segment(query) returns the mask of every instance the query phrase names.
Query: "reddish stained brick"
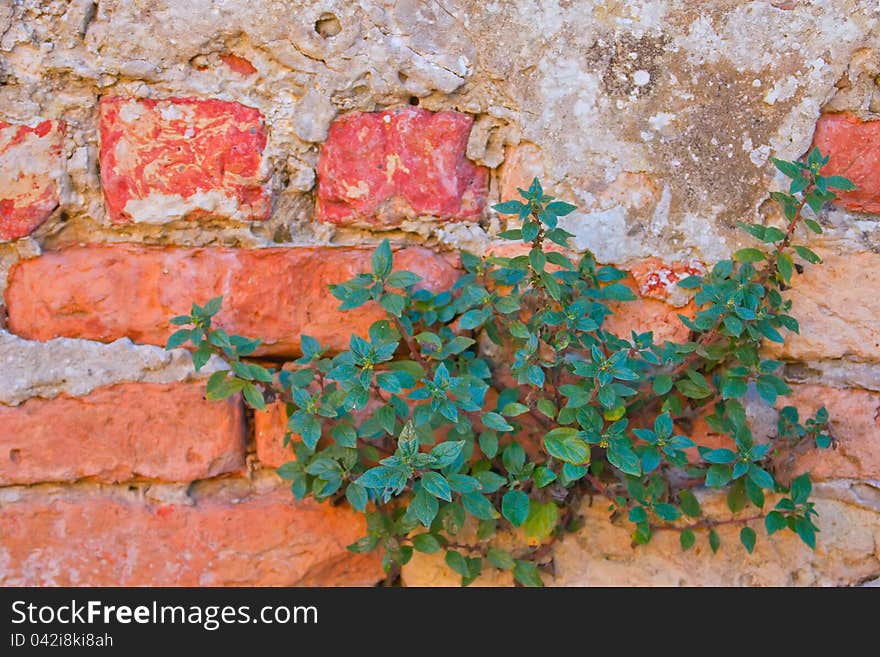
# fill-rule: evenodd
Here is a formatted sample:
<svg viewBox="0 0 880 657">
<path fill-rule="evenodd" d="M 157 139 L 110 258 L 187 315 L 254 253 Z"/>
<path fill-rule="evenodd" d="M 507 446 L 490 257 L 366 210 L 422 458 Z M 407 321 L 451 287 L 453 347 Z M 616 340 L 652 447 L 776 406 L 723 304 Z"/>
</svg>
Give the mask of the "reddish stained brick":
<svg viewBox="0 0 880 657">
<path fill-rule="evenodd" d="M 187 217 L 217 216 L 243 221 L 267 219 L 271 209 L 268 185 L 269 169 L 263 157 L 266 135 L 262 114 L 256 109 L 233 102 L 187 98 L 172 98 L 161 100 L 137 99 L 115 96 L 102 98 L 100 102 L 101 178 L 110 219 L 115 223 L 143 222 L 156 223 Z"/>
<path fill-rule="evenodd" d="M 190 481 L 239 470 L 243 467 L 246 430 L 241 402 L 237 398 L 218 403 L 204 400 L 204 382 L 169 384 L 126 383 L 100 388 L 85 397 L 60 397 L 52 399 L 31 399 L 16 407 L 0 406 L 0 485 L 76 480 L 87 477 L 109 482 L 123 481 L 138 477 L 180 481 Z"/>
<path fill-rule="evenodd" d="M 0 121 L 0 242 L 15 240 L 29 235 L 48 218 L 59 203 L 58 179 L 62 171 L 62 142 L 64 131 L 64 122 L 45 120 L 32 127 L 25 125 L 15 125 Z"/>
<path fill-rule="evenodd" d="M 230 53 L 220 54 L 220 60 L 234 72 L 244 76 L 249 76 L 258 72 L 257 70 L 250 61 L 242 57 Z"/>
<path fill-rule="evenodd" d="M 351 113 L 338 119 L 331 125 L 328 138 L 321 151 L 318 167 L 318 193 L 316 213 L 319 220 L 343 225 L 396 226 L 404 219 L 425 216 L 446 220 L 476 219 L 482 214 L 488 183 L 488 171 L 465 158 L 467 143 L 473 120 L 470 116 L 452 111 L 432 112 L 418 108 L 407 107 L 372 113 Z"/>
<path fill-rule="evenodd" d="M 856 191 L 836 192 L 838 196 L 836 203 L 851 210 L 872 213 L 880 212 L 880 121 L 863 121 L 851 113 L 823 114 L 817 124 L 813 143 L 822 153 L 830 156 L 829 162 L 822 170 L 823 175 L 839 175 L 849 177 L 857 187 Z"/>
<path fill-rule="evenodd" d="M 62 491 L 24 490 L 17 501 L 0 502 L 0 525 L 3 529 L 0 585 L 59 586 L 370 586 L 383 578 L 376 553 L 359 555 L 348 552 L 345 547 L 365 534 L 363 518 L 344 509 L 310 501 L 295 503 L 287 486 L 260 493 L 249 488 L 247 482 L 234 479 L 223 481 L 225 488 L 196 500 L 195 506 L 154 504 L 114 487 L 72 486 Z"/>
<path fill-rule="evenodd" d="M 215 323 L 229 332 L 264 339 L 258 354 L 293 355 L 299 352 L 299 334 L 304 333 L 337 350 L 347 348 L 351 332 L 366 336 L 371 323 L 386 316 L 374 303 L 348 312 L 338 311 L 339 301 L 331 295 L 326 285 L 346 281 L 358 273 L 369 271 L 372 249 L 325 247 L 252 249 L 147 247 L 129 244 L 76 246 L 17 263 L 10 272 L 6 296 L 9 330 L 27 339 L 46 340 L 55 337 L 77 337 L 107 342 L 127 336 L 136 342 L 163 345 L 174 329 L 168 322 L 175 315 L 188 314 L 192 302 L 202 303 L 215 296 L 224 295 L 224 306 Z M 446 259 L 423 247 L 410 247 L 395 253 L 395 267 L 421 274 L 427 286 L 436 291 L 450 287 L 458 277 L 457 271 Z"/>
<path fill-rule="evenodd" d="M 677 261 L 668 264 L 657 258 L 651 257 L 629 264 L 626 268 L 636 281 L 641 296 L 666 301 L 675 290 L 675 284 L 679 281 L 692 275 L 701 275 L 705 273 L 705 266 L 697 260 L 693 259 L 687 262 Z"/>
</svg>

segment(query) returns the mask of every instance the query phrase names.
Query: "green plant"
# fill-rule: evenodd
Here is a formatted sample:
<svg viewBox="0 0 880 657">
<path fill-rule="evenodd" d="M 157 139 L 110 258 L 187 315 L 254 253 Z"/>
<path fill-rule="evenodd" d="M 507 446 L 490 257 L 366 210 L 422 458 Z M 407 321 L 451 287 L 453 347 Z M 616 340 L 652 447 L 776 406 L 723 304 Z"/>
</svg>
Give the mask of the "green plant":
<svg viewBox="0 0 880 657">
<path fill-rule="evenodd" d="M 687 342 L 657 344 L 651 332 L 619 337 L 602 328 L 612 308 L 636 297 L 621 281 L 625 272 L 598 264 L 589 252 L 575 261 L 547 242 L 566 248 L 571 235 L 556 224 L 575 207 L 545 195 L 537 179 L 519 200 L 494 206 L 499 213 L 518 217 L 522 225 L 500 236 L 525 245 L 523 255 L 479 257 L 461 253 L 464 273 L 452 289 L 435 294 L 419 287 L 419 276 L 392 268 L 392 252 L 386 239 L 372 254 L 372 271 L 330 287 L 344 310 L 378 302 L 388 317 L 371 325 L 366 339 L 352 334 L 348 351 L 331 354 L 310 336 L 302 336 L 302 355 L 291 370 L 275 371 L 246 360 L 260 343 L 211 327 L 222 300 L 214 299 L 171 322 L 184 327 L 169 338 L 168 349 L 192 342 L 197 370 L 215 353 L 230 365 L 208 378 L 207 397 L 218 400 L 240 392 L 252 407 L 263 410 L 267 399 L 284 401 L 289 418 L 287 439 L 296 458 L 278 469 L 296 496 L 337 501 L 344 497 L 351 507 L 366 514 L 368 534 L 349 548 L 359 553 L 382 547 L 386 571 L 406 563 L 414 552 L 445 552 L 445 562 L 469 584 L 488 566 L 511 571 L 522 585 L 541 585 L 539 566 L 555 537 L 577 525 L 577 502 L 585 495 L 607 497 L 610 515 L 629 519 L 634 544 L 646 544 L 657 530 L 676 530 L 686 551 L 704 532 L 713 551 L 719 549 L 718 524 L 741 524 L 741 542 L 751 553 L 757 537 L 749 523 L 763 517 L 768 535 L 788 528 L 813 548 L 817 529 L 808 473 L 786 484 L 777 479 L 775 463 L 789 450 L 832 446 L 825 408 L 802 425 L 794 406 L 781 408 L 778 437 L 762 442 L 754 440 L 742 401 L 752 388 L 770 406 L 791 390 L 777 373 L 783 363 L 761 357 L 762 342 L 783 342 L 782 330 L 799 331 L 781 291 L 792 282 L 796 256 L 810 264 L 821 260 L 810 248 L 792 244 L 799 226 L 821 233 L 815 214 L 835 196 L 831 189 L 853 189 L 849 180 L 819 174 L 827 159 L 814 149 L 804 162 L 773 161 L 791 181 L 789 191 L 771 195 L 781 204 L 786 225 L 740 225 L 769 250 L 744 247 L 703 275 L 686 277 L 678 286 L 694 291 L 698 311 L 693 318 L 679 315 L 691 332 Z M 732 513 L 752 504 L 757 512 L 718 519 L 704 517 L 693 487 L 726 488 Z M 699 447 L 679 429 L 684 419 L 699 416 L 731 440 L 731 449 Z M 494 538 L 498 532 L 521 532 L 517 547 L 506 549 Z M 481 346 L 491 342 L 505 357 L 492 363 Z"/>
</svg>

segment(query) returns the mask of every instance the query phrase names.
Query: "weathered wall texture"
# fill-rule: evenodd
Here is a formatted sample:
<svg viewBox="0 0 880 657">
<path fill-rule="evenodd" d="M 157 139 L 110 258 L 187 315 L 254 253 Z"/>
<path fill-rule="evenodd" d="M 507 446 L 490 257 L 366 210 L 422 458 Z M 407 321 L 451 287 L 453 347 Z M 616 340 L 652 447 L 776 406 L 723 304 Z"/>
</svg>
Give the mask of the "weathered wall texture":
<svg viewBox="0 0 880 657">
<path fill-rule="evenodd" d="M 503 226 L 489 206 L 539 175 L 553 193 L 580 205 L 564 222 L 578 247 L 630 270 L 643 295 L 624 322 L 680 333 L 668 284 L 684 271 L 710 264 L 742 245 L 734 222 L 774 219 L 767 192 L 779 184 L 768 157 L 798 158 L 815 142 L 834 153 L 830 167 L 853 178 L 861 188 L 821 216 L 824 233 L 811 241 L 828 262 L 803 274 L 792 293 L 803 331 L 780 352 L 804 409 L 827 399 L 841 447 L 829 457 L 796 465 L 815 471 L 822 529 L 815 554 L 786 538 L 762 542 L 753 556 L 732 547 L 721 555 L 680 553 L 672 535 L 633 550 L 625 528 L 610 526 L 600 508 L 584 509 L 586 525 L 555 551 L 557 584 L 856 584 L 880 577 L 880 120 L 880 10 L 875 0 L 498 0 L 55 0 L 0 0 L 0 584 L 372 584 L 382 578 L 376 559 L 345 553 L 362 528 L 343 510 L 293 502 L 270 468 L 279 459 L 270 420 L 250 417 L 238 399 L 222 405 L 203 401 L 185 351 L 163 352 L 168 318 L 220 292 L 227 295 L 226 326 L 269 337 L 267 352 L 285 358 L 296 353 L 298 332 L 307 327 L 331 343 L 370 323 L 367 314 L 342 321 L 324 287 L 357 271 L 372 244 L 387 235 L 434 285 L 453 280 L 457 246 L 483 253 Z M 430 559 L 418 559 L 403 572 L 408 584 L 449 582 Z"/>
</svg>

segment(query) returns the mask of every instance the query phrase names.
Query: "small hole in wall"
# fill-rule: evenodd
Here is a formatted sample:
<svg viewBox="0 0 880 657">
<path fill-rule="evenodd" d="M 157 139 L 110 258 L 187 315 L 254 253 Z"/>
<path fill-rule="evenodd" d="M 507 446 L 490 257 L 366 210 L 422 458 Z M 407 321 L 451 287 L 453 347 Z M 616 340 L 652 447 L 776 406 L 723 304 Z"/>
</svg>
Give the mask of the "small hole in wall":
<svg viewBox="0 0 880 657">
<path fill-rule="evenodd" d="M 315 24 L 315 31 L 323 38 L 330 38 L 335 36 L 341 32 L 342 28 L 338 19 L 333 13 L 323 13 L 318 19 Z"/>
<path fill-rule="evenodd" d="M 12 463 L 18 464 L 21 459 L 21 449 L 11 449 L 9 452 L 9 458 Z"/>
<path fill-rule="evenodd" d="M 409 104 L 413 106 L 418 106 L 420 102 L 419 98 L 415 96 L 411 96 L 409 99 Z"/>
</svg>

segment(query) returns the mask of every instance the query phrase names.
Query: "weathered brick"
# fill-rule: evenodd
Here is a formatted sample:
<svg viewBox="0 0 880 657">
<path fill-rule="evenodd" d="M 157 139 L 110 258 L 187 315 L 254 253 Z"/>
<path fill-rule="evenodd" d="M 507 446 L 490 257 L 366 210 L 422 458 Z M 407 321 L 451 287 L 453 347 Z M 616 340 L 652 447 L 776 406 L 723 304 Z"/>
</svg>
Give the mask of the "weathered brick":
<svg viewBox="0 0 880 657">
<path fill-rule="evenodd" d="M 311 501 L 295 503 L 287 486 L 258 493 L 241 480 L 225 480 L 226 489 L 206 494 L 192 506 L 151 503 L 119 489 L 76 486 L 61 491 L 25 490 L 17 500 L 0 502 L 0 524 L 3 528 L 0 585 L 81 586 L 293 586 L 371 585 L 382 578 L 376 554 L 354 555 L 345 548 L 365 533 L 362 518 L 344 509 Z"/>
<path fill-rule="evenodd" d="M 636 281 L 639 294 L 644 297 L 654 298 L 663 301 L 667 301 L 675 297 L 678 290 L 676 285 L 679 281 L 692 275 L 701 275 L 705 273 L 705 266 L 700 262 L 694 259 L 687 261 L 675 261 L 671 263 L 667 263 L 658 258 L 653 257 L 640 260 L 627 265 L 626 269 Z"/>
<path fill-rule="evenodd" d="M 16 407 L 0 406 L 0 485 L 76 480 L 87 477 L 108 482 L 123 481 L 138 477 L 176 481 L 190 481 L 239 470 L 244 466 L 246 431 L 241 402 L 236 398 L 219 403 L 204 400 L 204 382 L 172 384 L 149 384 L 127 383 L 103 387 L 84 397 L 61 396 L 53 399 L 31 399 Z"/>
<path fill-rule="evenodd" d="M 500 169 L 499 186 L 499 201 L 522 200 L 519 189 L 527 190 L 535 178 L 543 179 L 545 174 L 542 150 L 534 144 L 525 142 L 514 146 L 509 146 L 505 151 L 505 161 Z"/>
<path fill-rule="evenodd" d="M 694 304 L 690 303 L 684 307 L 679 308 L 658 299 L 639 295 L 637 299 L 632 301 L 612 302 L 607 304 L 614 314 L 607 318 L 603 327 L 621 337 L 629 339 L 633 330 L 638 333 L 653 331 L 655 342 L 659 344 L 667 340 L 675 342 L 687 341 L 689 330 L 681 321 L 678 315 L 682 314 L 690 317 L 694 316 Z M 640 289 L 639 284 L 631 275 L 619 282 L 630 287 L 638 296 Z"/>
<path fill-rule="evenodd" d="M 815 384 L 792 385 L 793 394 L 780 399 L 779 405 L 793 405 L 799 409 L 802 424 L 824 404 L 829 413 L 831 434 L 838 442 L 837 449 L 812 449 L 799 456 L 793 464 L 792 475 L 809 471 L 814 479 L 850 478 L 876 480 L 880 479 L 880 393 L 859 389 L 847 389 Z"/>
<path fill-rule="evenodd" d="M 217 216 L 241 221 L 262 220 L 269 216 L 271 203 L 268 186 L 269 170 L 262 153 L 267 141 L 262 114 L 256 109 L 232 102 L 211 99 L 177 98 L 154 100 L 112 96 L 100 100 L 100 151 L 101 179 L 110 219 L 115 223 L 143 222 L 160 223 L 177 219 Z"/>
<path fill-rule="evenodd" d="M 32 127 L 25 125 L 15 125 L 0 121 L 0 242 L 15 240 L 27 236 L 47 219 L 59 203 L 58 179 L 62 172 L 62 160 L 61 155 L 64 124 L 58 121 L 43 120 Z"/>
<path fill-rule="evenodd" d="M 191 302 L 203 303 L 214 296 L 224 295 L 224 306 L 215 324 L 229 332 L 264 339 L 259 354 L 292 355 L 298 353 L 302 332 L 337 350 L 347 347 L 351 333 L 366 336 L 370 324 L 386 315 L 375 303 L 349 312 L 338 311 L 339 302 L 326 287 L 370 270 L 371 249 L 323 247 L 243 250 L 216 248 L 166 248 L 123 244 L 73 247 L 17 263 L 11 271 L 6 296 L 10 331 L 28 339 L 44 340 L 60 336 L 84 338 L 106 342 L 127 336 L 136 342 L 162 345 L 175 328 L 168 323 L 171 316 L 189 313 Z M 449 288 L 457 278 L 457 271 L 446 259 L 425 248 L 413 247 L 396 252 L 394 266 L 421 274 L 427 286 L 435 290 Z"/>
<path fill-rule="evenodd" d="M 274 468 L 294 459 L 294 454 L 290 446 L 284 446 L 283 442 L 286 431 L 287 417 L 284 403 L 277 402 L 267 406 L 266 411 L 255 411 L 254 416 L 254 428 L 257 459 L 265 466 Z"/>
<path fill-rule="evenodd" d="M 473 120 L 470 116 L 452 111 L 432 112 L 418 108 L 406 107 L 372 113 L 351 113 L 334 121 L 320 155 L 318 167 L 317 217 L 322 221 L 346 225 L 395 226 L 405 219 L 428 216 L 443 220 L 476 219 L 481 215 L 488 184 L 488 171 L 466 159 L 466 147 Z"/>
<path fill-rule="evenodd" d="M 870 252 L 839 254 L 817 250 L 825 261 L 819 265 L 807 265 L 803 274 L 794 276 L 791 289 L 786 294 L 793 302 L 791 313 L 799 322 L 800 333 L 783 332 L 787 342 L 783 345 L 768 345 L 768 353 L 790 360 L 813 360 L 847 358 L 866 361 L 880 361 L 880 294 L 880 255 Z"/>
<path fill-rule="evenodd" d="M 854 182 L 858 189 L 838 193 L 838 204 L 849 209 L 862 212 L 880 212 L 880 121 L 863 121 L 853 114 L 847 113 L 824 114 L 817 123 L 813 145 L 818 147 L 822 153 L 830 156 L 829 162 L 822 170 L 822 174 L 846 176 Z"/>
</svg>

